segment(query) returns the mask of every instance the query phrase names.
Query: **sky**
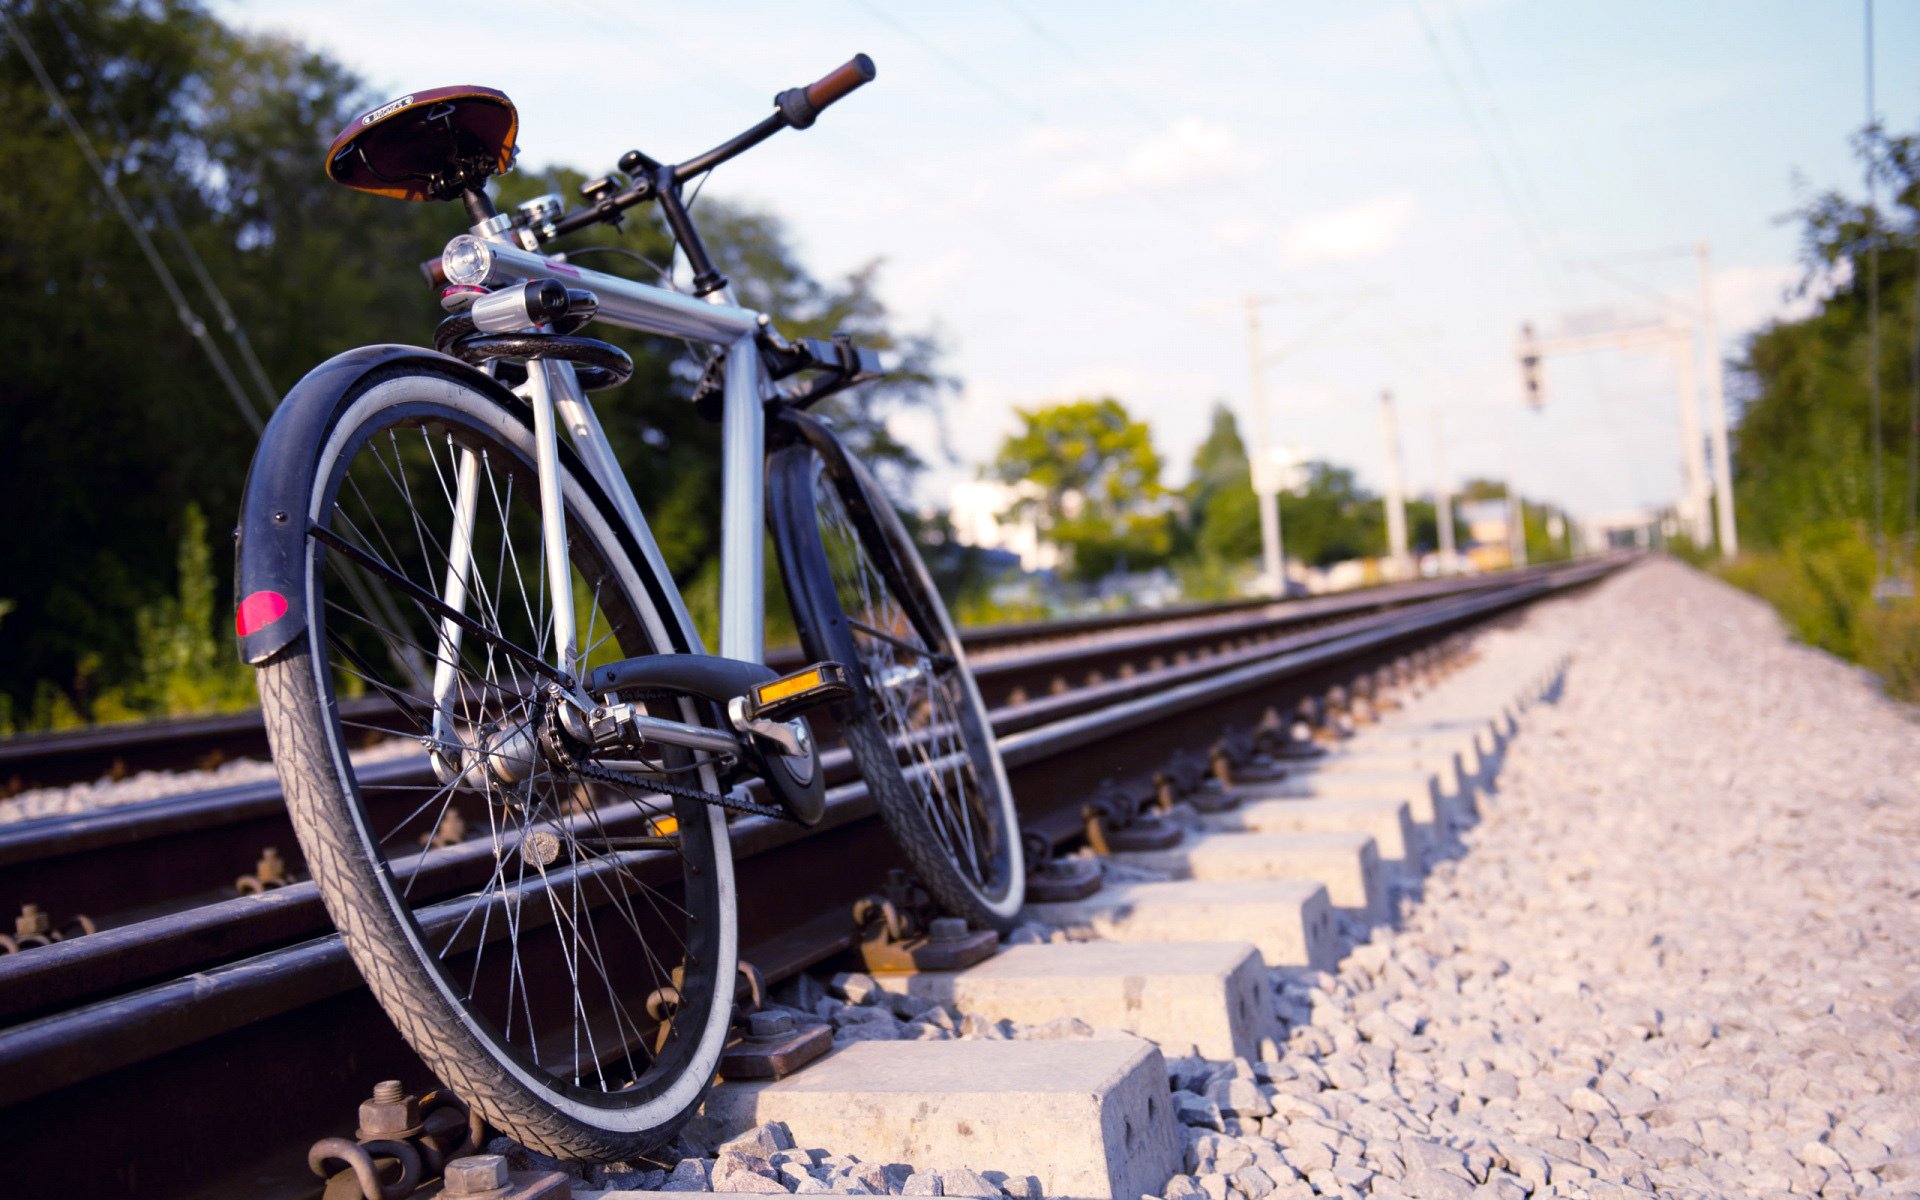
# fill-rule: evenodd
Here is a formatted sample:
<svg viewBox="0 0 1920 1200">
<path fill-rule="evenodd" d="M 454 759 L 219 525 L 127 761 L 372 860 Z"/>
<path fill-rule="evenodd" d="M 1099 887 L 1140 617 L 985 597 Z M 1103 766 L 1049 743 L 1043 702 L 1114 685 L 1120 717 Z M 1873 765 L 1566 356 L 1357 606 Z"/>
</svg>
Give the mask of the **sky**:
<svg viewBox="0 0 1920 1200">
<path fill-rule="evenodd" d="M 1378 488 L 1387 463 L 1378 396 L 1393 393 L 1407 483 L 1414 492 L 1475 476 L 1514 479 L 1523 493 L 1589 516 L 1673 502 L 1681 482 L 1675 371 L 1668 357 L 1605 352 L 1548 360 L 1544 409 L 1526 408 L 1512 348 L 1521 321 L 1553 333 L 1699 312 L 1698 244 L 1708 243 L 1722 352 L 1769 319 L 1801 313 L 1795 210 L 1819 191 L 1862 189 L 1847 139 L 1865 120 L 1865 32 L 1861 3 L 1436 0 L 1122 2 L 827 0 L 803 9 L 755 0 L 697 6 L 564 0 L 501 10 L 497 27 L 440 0 L 215 0 L 224 19 L 325 50 L 392 95 L 447 83 L 480 83 L 506 90 L 520 108 L 522 163 L 604 169 L 631 146 L 663 159 L 685 159 L 761 118 L 778 89 L 811 81 L 860 50 L 875 58 L 879 78 L 803 131 L 788 131 L 715 173 L 712 193 L 779 214 L 810 269 L 826 278 L 881 260 L 879 294 L 906 327 L 936 331 L 961 387 L 933 414 L 902 417 L 897 428 L 934 463 L 921 488 L 930 503 L 989 462 L 1020 407 L 1111 394 L 1148 423 L 1177 483 L 1220 401 L 1250 426 L 1249 296 L 1259 314 L 1263 385 L 1276 441 L 1304 456 L 1345 463 Z M 1920 0 L 1880 0 L 1874 19 L 1876 109 L 1894 131 L 1920 129 Z"/>
</svg>

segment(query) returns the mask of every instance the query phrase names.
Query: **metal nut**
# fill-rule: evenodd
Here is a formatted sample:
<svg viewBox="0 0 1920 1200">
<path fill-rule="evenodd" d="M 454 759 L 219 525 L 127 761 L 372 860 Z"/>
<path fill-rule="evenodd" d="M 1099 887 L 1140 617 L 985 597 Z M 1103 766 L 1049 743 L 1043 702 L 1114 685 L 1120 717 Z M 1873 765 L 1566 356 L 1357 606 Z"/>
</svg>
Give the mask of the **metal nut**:
<svg viewBox="0 0 1920 1200">
<path fill-rule="evenodd" d="M 968 936 L 968 925 L 963 917 L 935 917 L 929 924 L 929 940 L 933 942 L 948 943 L 962 941 Z"/>
<path fill-rule="evenodd" d="M 774 1041 L 792 1034 L 796 1028 L 792 1016 L 786 1012 L 772 1011 L 759 1011 L 748 1014 L 747 1022 L 747 1039 L 753 1041 Z"/>
<path fill-rule="evenodd" d="M 448 1162 L 444 1169 L 445 1194 L 452 1196 L 478 1196 L 503 1189 L 509 1184 L 509 1171 L 506 1159 L 502 1155 L 485 1154 L 464 1157 Z"/>
<path fill-rule="evenodd" d="M 359 1140 L 402 1137 L 419 1125 L 420 1119 L 417 1098 L 406 1093 L 402 1082 L 390 1080 L 376 1084 L 372 1097 L 359 1106 L 360 1127 L 356 1135 Z"/>
</svg>

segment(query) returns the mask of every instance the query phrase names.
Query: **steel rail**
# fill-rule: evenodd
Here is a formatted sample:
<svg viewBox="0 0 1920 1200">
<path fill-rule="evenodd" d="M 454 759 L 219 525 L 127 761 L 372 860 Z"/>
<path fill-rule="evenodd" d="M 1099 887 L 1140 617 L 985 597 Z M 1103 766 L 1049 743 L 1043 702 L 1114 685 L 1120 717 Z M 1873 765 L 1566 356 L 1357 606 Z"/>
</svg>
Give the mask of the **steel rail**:
<svg viewBox="0 0 1920 1200">
<path fill-rule="evenodd" d="M 11 912 L 30 902 L 60 921 L 83 913 L 102 929 L 223 900 L 269 846 L 278 851 L 296 876 L 303 868 L 277 782 L 270 778 L 194 793 L 0 826 L 0 911 Z M 1143 629 L 1108 623 L 1067 646 L 1048 639 L 977 662 L 975 672 L 989 706 L 1010 709 L 1008 730 L 1082 710 L 1091 704 L 1227 669 L 1242 657 L 1285 648 L 1291 638 L 1358 613 L 1385 614 L 1439 597 L 1474 593 L 1510 580 L 1537 578 L 1543 567 L 1508 575 L 1429 581 L 1387 589 L 1189 614 L 1189 619 L 1154 623 Z M 364 767 L 368 782 L 391 784 L 426 782 L 424 757 L 411 757 Z M 844 780 L 852 769 L 843 754 L 827 762 L 830 781 Z M 833 741 L 831 727 L 821 729 L 824 743 Z M 1048 625 L 1009 628 L 1044 631 Z"/>
<path fill-rule="evenodd" d="M 101 932 L 0 963 L 0 1023 L 95 996 L 326 930 L 326 918 L 311 883 L 254 896 L 212 898 L 178 915 L 174 938 L 150 938 L 151 918 Z M 1197 661 L 1143 673 L 991 710 L 990 719 L 1004 746 L 1022 745 L 1019 732 L 1086 714 L 1090 720 L 1125 703 L 1144 704 L 1149 712 L 1155 700 L 1197 680 L 1317 645 L 1324 638 L 1310 630 Z M 283 801 L 275 782 L 248 785 L 243 801 L 251 828 L 264 821 L 277 831 L 284 826 Z M 369 772 L 369 780 L 385 783 L 425 782 L 431 778 L 428 760 L 422 755 L 384 764 Z M 154 816 L 174 819 L 181 836 L 194 837 L 210 819 L 233 818 L 235 806 L 209 814 L 202 803 Z M 854 777 L 853 764 L 845 750 L 833 750 L 822 758 L 828 782 L 841 785 Z M 1396 619 L 1394 612 L 1357 617 L 1338 625 L 1349 641 Z M 82 855 L 73 861 L 41 864 L 68 876 L 100 874 L 99 858 Z M 87 834 L 125 832 L 102 815 L 98 824 L 75 829 L 72 843 L 82 848 L 99 844 Z M 152 842 L 142 842 L 154 862 L 164 863 L 166 856 L 151 855 Z"/>
<path fill-rule="evenodd" d="M 161 1177 L 153 1163 L 221 1164 L 232 1179 L 261 1177 L 245 1158 L 298 1163 L 306 1141 L 345 1122 L 370 1079 L 395 1077 L 428 1086 L 427 1072 L 397 1038 L 349 963 L 337 935 L 309 936 L 317 899 L 307 885 L 214 906 L 256 922 L 256 936 L 301 939 L 232 961 L 203 963 L 172 977 L 73 1006 L 44 990 L 55 1009 L 0 1030 L 0 1107 L 14 1134 L 11 1170 L 23 1178 L 61 1179 L 76 1194 L 136 1186 L 155 1199 L 208 1190 L 209 1178 Z M 1619 564 L 1613 560 L 1565 567 L 1341 626 L 1217 671 L 1140 694 L 1108 693 L 1098 705 L 1007 731 L 997 723 L 1014 711 L 1003 706 L 994 716 L 1025 825 L 1060 843 L 1078 833 L 1081 804 L 1100 786 L 1144 796 L 1171 753 L 1254 727 L 1271 707 L 1281 709 L 1425 644 L 1539 598 L 1586 584 Z M 742 818 L 730 829 L 740 885 L 742 954 L 772 980 L 789 975 L 857 944 L 850 908 L 901 861 L 859 783 L 833 788 L 826 820 L 812 831 L 764 818 Z M 11 997 L 31 972 L 45 985 L 58 960 L 83 976 L 171 941 L 188 946 L 207 940 L 227 914 L 200 909 L 64 943 L 0 960 L 0 997 Z M 100 1129 L 115 1130 L 112 1155 L 98 1153 Z"/>
<path fill-rule="evenodd" d="M 160 720 L 44 733 L 17 734 L 0 739 L 0 785 L 11 791 L 80 783 L 134 771 L 196 769 L 239 758 L 265 758 L 267 751 L 264 726 L 258 710 L 224 715 Z M 1089 654 L 1100 639 L 1113 638 L 1116 648 L 1131 641 L 1129 632 L 1151 637 L 1156 629 L 1169 636 L 1184 626 L 1203 641 L 1206 624 L 1242 614 L 1301 620 L 1352 611 L 1355 606 L 1384 606 L 1412 602 L 1443 592 L 1482 586 L 1491 576 L 1420 581 L 1280 602 L 1264 599 L 1181 606 L 1062 620 L 968 628 L 961 635 L 969 656 L 984 656 L 1082 639 L 1081 650 Z M 369 698 L 345 703 L 356 715 L 369 717 L 392 710 L 383 700 Z M 770 666 L 802 666 L 797 649 L 777 648 L 769 656 Z"/>
</svg>

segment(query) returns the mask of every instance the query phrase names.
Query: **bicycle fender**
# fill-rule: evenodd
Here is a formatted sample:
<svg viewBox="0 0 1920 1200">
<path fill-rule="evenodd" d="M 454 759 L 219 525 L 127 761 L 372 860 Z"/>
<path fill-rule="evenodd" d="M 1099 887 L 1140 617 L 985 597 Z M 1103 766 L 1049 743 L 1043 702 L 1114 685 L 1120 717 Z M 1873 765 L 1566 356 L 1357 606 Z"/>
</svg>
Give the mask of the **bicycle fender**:
<svg viewBox="0 0 1920 1200">
<path fill-rule="evenodd" d="M 304 568 L 315 470 L 320 454 L 344 410 L 373 374 L 398 365 L 422 367 L 445 373 L 514 407 L 519 403 L 510 391 L 486 374 L 452 357 L 416 345 L 386 344 L 360 347 L 330 358 L 303 377 L 278 406 L 264 430 L 249 469 L 235 534 L 235 631 L 241 660 L 257 667 L 302 636 L 309 624 Z"/>
</svg>

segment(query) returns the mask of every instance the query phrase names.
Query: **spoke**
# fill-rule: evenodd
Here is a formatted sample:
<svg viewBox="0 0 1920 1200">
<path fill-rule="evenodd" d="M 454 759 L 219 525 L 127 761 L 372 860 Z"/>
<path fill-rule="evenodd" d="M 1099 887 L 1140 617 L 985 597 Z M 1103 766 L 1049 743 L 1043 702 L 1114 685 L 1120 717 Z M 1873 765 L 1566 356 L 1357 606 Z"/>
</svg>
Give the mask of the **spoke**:
<svg viewBox="0 0 1920 1200">
<path fill-rule="evenodd" d="M 540 754 L 531 779 L 505 786 L 490 771 L 357 787 L 365 835 L 406 908 L 418 914 L 457 900 L 464 907 L 445 934 L 436 931 L 422 952 L 455 979 L 454 991 L 490 1032 L 560 1082 L 612 1093 L 656 1069 L 652 1020 L 634 1004 L 692 962 L 705 913 L 682 891 L 710 834 L 703 826 L 669 838 L 652 834 L 649 821 L 676 811 L 641 778 L 592 791 Z M 654 651 L 640 623 L 645 595 L 628 596 L 618 566 L 584 530 L 569 540 L 573 566 L 566 583 L 580 610 L 579 660 L 553 665 L 552 591 L 546 554 L 520 555 L 540 545 L 534 488 L 519 486 L 530 468 L 484 439 L 414 420 L 373 432 L 338 478 L 336 503 L 308 531 L 330 560 L 320 605 L 326 617 L 326 658 L 339 686 L 365 689 L 391 706 L 333 715 L 337 729 L 416 743 L 462 766 L 503 732 L 544 720 L 544 689 L 598 655 Z M 474 509 L 463 603 L 447 604 L 458 466 L 469 451 L 484 482 Z M 550 860 L 525 849 L 534 830 L 559 836 L 565 854 Z M 457 845 L 434 846 L 456 817 L 472 824 Z M 453 681 L 443 698 L 428 695 L 435 670 Z M 448 622 L 465 634 L 456 653 L 440 637 Z"/>
<path fill-rule="evenodd" d="M 565 675 L 541 659 L 538 654 L 514 645 L 475 619 L 451 607 L 383 562 L 345 541 L 324 527 L 316 526 L 310 531 L 313 537 L 334 548 L 368 569 L 388 579 L 432 614 L 449 619 L 519 660 L 526 666 L 562 684 L 570 682 Z"/>
</svg>

